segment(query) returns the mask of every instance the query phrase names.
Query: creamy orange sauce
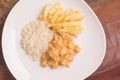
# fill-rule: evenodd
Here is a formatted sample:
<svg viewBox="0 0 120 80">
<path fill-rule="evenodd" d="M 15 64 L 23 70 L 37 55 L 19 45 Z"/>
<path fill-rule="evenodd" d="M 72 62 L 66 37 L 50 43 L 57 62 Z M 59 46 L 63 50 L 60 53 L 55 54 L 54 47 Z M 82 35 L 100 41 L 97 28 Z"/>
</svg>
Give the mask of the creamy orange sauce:
<svg viewBox="0 0 120 80">
<path fill-rule="evenodd" d="M 42 54 L 41 59 L 41 66 L 44 67 L 45 67 L 49 66 L 53 68 L 57 68 L 60 66 L 58 65 L 62 65 L 68 67 L 69 67 L 71 62 L 74 58 L 76 54 L 80 51 L 80 47 L 74 43 L 73 38 L 73 36 L 72 35 L 68 33 L 63 33 L 63 32 L 61 33 L 55 33 L 53 40 L 49 43 L 48 48 L 48 50 L 44 53 Z"/>
</svg>

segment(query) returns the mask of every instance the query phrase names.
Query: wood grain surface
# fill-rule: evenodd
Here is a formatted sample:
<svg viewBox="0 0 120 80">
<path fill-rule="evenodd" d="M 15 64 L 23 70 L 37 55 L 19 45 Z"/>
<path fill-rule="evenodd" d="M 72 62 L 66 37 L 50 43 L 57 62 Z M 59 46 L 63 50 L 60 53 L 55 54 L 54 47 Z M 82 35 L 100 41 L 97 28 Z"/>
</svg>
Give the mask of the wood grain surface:
<svg viewBox="0 0 120 80">
<path fill-rule="evenodd" d="M 100 20 L 102 24 L 106 35 L 107 45 L 106 55 L 101 65 L 97 70 L 96 72 L 95 72 L 85 80 L 120 80 L 120 0 L 86 0 L 86 1 L 91 7 L 93 9 Z M 18 1 L 19 0 L 0 0 L 0 39 L 1 41 L 1 37 L 4 23 L 7 16 L 11 9 Z M 9 71 L 6 65 L 3 57 L 2 48 L 0 48 L 0 80 L 15 80 L 15 79 Z"/>
</svg>

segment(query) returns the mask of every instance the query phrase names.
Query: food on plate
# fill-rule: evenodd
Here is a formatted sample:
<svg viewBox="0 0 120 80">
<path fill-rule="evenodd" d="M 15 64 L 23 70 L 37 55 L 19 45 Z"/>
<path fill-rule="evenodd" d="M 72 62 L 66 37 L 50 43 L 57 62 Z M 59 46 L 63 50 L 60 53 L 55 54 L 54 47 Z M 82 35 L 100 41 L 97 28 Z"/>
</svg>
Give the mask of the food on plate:
<svg viewBox="0 0 120 80">
<path fill-rule="evenodd" d="M 37 20 L 28 24 L 23 30 L 22 32 L 22 36 L 21 45 L 27 52 L 29 54 L 33 57 L 34 60 L 36 60 L 40 61 L 41 66 L 44 67 L 50 66 L 52 68 L 57 68 L 61 65 L 68 67 L 69 67 L 71 62 L 73 61 L 77 53 L 80 52 L 81 48 L 76 44 L 75 43 L 73 39 L 78 37 L 79 33 L 83 30 L 82 23 L 84 16 L 81 15 L 81 11 L 72 9 L 70 8 L 66 10 L 65 10 L 61 7 L 61 3 L 59 1 L 56 5 L 48 4 L 43 11 L 39 16 Z"/>
<path fill-rule="evenodd" d="M 66 10 L 65 10 L 61 7 L 61 3 L 59 2 L 54 6 L 54 8 L 52 4 L 48 4 L 45 8 L 42 13 L 39 17 L 40 20 L 44 20 L 46 22 L 47 26 L 48 27 L 53 29 L 54 30 L 61 32 L 67 32 L 75 35 L 76 36 L 83 30 L 82 23 L 83 18 L 84 20 L 84 16 L 82 16 L 80 11 L 79 10 L 75 10 L 70 8 Z"/>
<path fill-rule="evenodd" d="M 62 65 L 68 67 L 69 67 L 71 62 L 74 58 L 76 54 L 80 51 L 80 47 L 74 43 L 73 38 L 74 37 L 70 34 L 68 33 L 64 33 L 65 32 L 61 33 L 55 33 L 53 40 L 49 43 L 48 48 L 48 50 L 44 53 L 42 54 L 41 59 L 41 66 L 45 67 L 50 66 L 53 68 L 57 68 L 60 66 L 58 65 Z"/>
<path fill-rule="evenodd" d="M 24 50 L 25 49 L 26 50 L 28 54 L 30 54 L 33 58 L 35 60 L 39 60 L 42 53 L 44 53 L 48 48 L 48 42 L 51 41 L 54 36 L 54 31 L 49 29 L 49 28 L 46 27 L 43 21 L 36 20 L 36 21 L 30 23 L 23 29 L 22 33 L 22 37 L 21 44 Z"/>
</svg>

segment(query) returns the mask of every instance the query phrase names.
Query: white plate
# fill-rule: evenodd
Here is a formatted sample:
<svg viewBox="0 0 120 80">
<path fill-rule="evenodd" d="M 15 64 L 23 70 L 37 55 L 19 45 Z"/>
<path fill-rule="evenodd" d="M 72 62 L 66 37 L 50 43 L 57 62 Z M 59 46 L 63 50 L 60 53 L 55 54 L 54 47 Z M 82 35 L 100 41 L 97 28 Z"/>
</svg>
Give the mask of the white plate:
<svg viewBox="0 0 120 80">
<path fill-rule="evenodd" d="M 102 61 L 104 57 L 106 48 L 106 41 L 103 29 L 98 19 L 94 13 L 86 3 L 82 0 L 20 0 L 16 5 L 11 11 L 5 23 L 3 32 L 2 41 L 2 46 L 4 58 L 8 67 L 10 71 L 14 76 L 17 80 L 81 80 L 86 78 L 90 75 L 98 68 Z M 61 67 L 58 69 L 52 69 L 48 67 L 46 68 L 42 68 L 39 64 L 39 62 L 33 62 L 31 58 L 31 56 L 27 55 L 25 51 L 21 48 L 20 44 L 21 36 L 21 32 L 23 27 L 30 22 L 35 20 L 43 9 L 46 4 L 51 3 L 55 3 L 60 1 L 61 2 L 64 8 L 68 8 L 81 9 L 85 16 L 85 19 L 83 23 L 84 27 L 84 31 L 79 35 L 79 38 L 75 39 L 75 42 L 82 48 L 81 52 L 77 55 L 76 56 L 74 60 L 71 64 L 70 68 Z"/>
</svg>

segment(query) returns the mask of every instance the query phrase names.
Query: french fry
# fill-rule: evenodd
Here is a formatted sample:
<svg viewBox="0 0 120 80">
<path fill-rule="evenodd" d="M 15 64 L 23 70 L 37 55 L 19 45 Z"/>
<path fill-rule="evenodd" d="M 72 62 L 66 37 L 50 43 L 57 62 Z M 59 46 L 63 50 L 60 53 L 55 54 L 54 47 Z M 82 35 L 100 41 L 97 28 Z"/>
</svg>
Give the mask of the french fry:
<svg viewBox="0 0 120 80">
<path fill-rule="evenodd" d="M 56 11 L 62 9 L 61 7 L 61 3 L 59 2 L 49 11 L 48 18 L 49 22 L 51 22 L 51 19 L 53 15 L 54 15 Z"/>
<path fill-rule="evenodd" d="M 48 4 L 45 8 L 45 9 L 42 15 L 43 16 L 43 20 L 47 20 L 48 13 L 52 5 L 53 4 Z"/>
<path fill-rule="evenodd" d="M 80 13 L 80 11 L 76 11 L 72 9 L 71 10 L 66 16 L 67 17 L 73 15 L 79 15 Z"/>
<path fill-rule="evenodd" d="M 81 21 L 78 21 L 74 22 L 66 22 L 53 24 L 54 25 L 58 25 L 66 27 L 73 26 L 77 26 L 81 25 Z"/>
<path fill-rule="evenodd" d="M 77 21 L 82 21 L 84 18 L 84 16 L 80 16 L 78 17 L 74 17 L 66 21 L 70 22 Z"/>
<path fill-rule="evenodd" d="M 64 32 L 68 32 L 72 34 L 76 35 L 83 30 L 81 26 L 82 26 L 82 20 L 85 18 L 79 14 L 82 13 L 78 10 L 75 10 L 70 8 L 63 12 L 63 10 L 61 6 L 61 3 L 58 2 L 52 9 L 51 7 L 53 6 L 50 4 L 48 4 L 45 8 L 43 12 L 44 13 L 40 15 L 39 18 L 40 19 L 44 20 L 46 22 L 46 26 L 49 28 L 51 28 L 55 30 Z"/>
<path fill-rule="evenodd" d="M 55 23 L 57 19 L 62 12 L 62 9 L 58 10 L 57 10 L 54 15 L 53 15 L 51 19 L 51 23 Z"/>
<path fill-rule="evenodd" d="M 64 29 L 68 32 L 77 31 L 82 31 L 84 29 L 80 26 L 78 27 L 74 26 L 70 26 L 69 27 L 65 27 L 61 28 Z"/>
<path fill-rule="evenodd" d="M 77 17 L 81 14 L 77 12 L 76 12 L 72 14 L 68 14 L 65 19 L 64 21 L 66 21 L 75 17 Z"/>
<path fill-rule="evenodd" d="M 40 15 L 38 18 L 38 19 L 43 20 L 43 15 Z"/>
<path fill-rule="evenodd" d="M 56 11 L 57 10 L 61 8 L 61 3 L 59 2 L 54 6 L 56 7 L 54 7 L 49 11 L 49 15 L 53 15 Z"/>
<path fill-rule="evenodd" d="M 64 12 L 63 12 L 57 20 L 56 22 L 62 22 L 62 21 L 66 15 L 72 11 L 71 9 L 68 9 Z"/>
</svg>

